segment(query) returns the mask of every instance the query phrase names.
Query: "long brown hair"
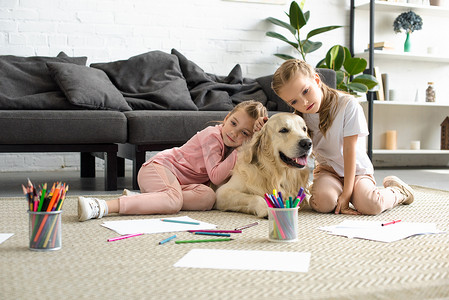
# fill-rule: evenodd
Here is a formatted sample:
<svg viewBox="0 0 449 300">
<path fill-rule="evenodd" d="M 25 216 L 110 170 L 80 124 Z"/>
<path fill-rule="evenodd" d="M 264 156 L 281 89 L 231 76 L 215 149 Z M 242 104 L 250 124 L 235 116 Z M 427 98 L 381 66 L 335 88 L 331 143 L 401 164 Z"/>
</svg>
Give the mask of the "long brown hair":
<svg viewBox="0 0 449 300">
<path fill-rule="evenodd" d="M 272 84 L 272 88 L 276 94 L 279 94 L 280 89 L 297 74 L 314 79 L 316 72 L 312 66 L 301 60 L 297 59 L 291 59 L 285 61 L 276 71 L 273 76 Z M 332 124 L 335 117 L 335 113 L 337 108 L 338 92 L 336 89 L 331 88 L 322 82 L 320 87 L 323 95 L 320 109 L 319 110 L 319 120 L 320 118 L 319 127 L 321 132 L 322 132 L 324 136 Z M 302 116 L 300 112 L 296 111 L 294 112 Z"/>
<path fill-rule="evenodd" d="M 228 117 L 234 114 L 236 111 L 241 110 L 245 111 L 252 119 L 256 120 L 261 117 L 267 117 L 268 115 L 266 107 L 260 102 L 253 100 L 248 100 L 242 102 L 238 104 L 229 112 Z"/>
</svg>

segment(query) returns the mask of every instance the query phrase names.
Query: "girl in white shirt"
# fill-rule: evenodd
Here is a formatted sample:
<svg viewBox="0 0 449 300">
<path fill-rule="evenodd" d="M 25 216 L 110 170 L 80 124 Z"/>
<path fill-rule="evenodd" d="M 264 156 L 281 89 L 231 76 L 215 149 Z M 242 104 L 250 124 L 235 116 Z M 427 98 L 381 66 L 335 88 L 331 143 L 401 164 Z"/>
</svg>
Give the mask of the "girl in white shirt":
<svg viewBox="0 0 449 300">
<path fill-rule="evenodd" d="M 275 73 L 273 77 L 272 87 L 277 95 L 296 110 L 305 119 L 313 144 L 313 152 L 316 158 L 317 165 L 314 171 L 310 202 L 311 207 L 318 212 L 332 212 L 344 214 L 364 214 L 373 215 L 378 214 L 399 204 L 411 204 L 414 199 L 414 190 L 395 176 L 388 176 L 384 178 L 383 183 L 384 188 L 377 188 L 373 174 L 374 168 L 366 152 L 366 138 L 369 133 L 363 111 L 359 103 L 354 97 L 331 88 L 323 83 L 313 67 L 300 60 L 292 59 L 284 62 Z M 256 130 L 263 125 L 263 120 L 258 120 L 255 125 Z M 351 202 L 354 208 L 350 207 Z"/>
</svg>

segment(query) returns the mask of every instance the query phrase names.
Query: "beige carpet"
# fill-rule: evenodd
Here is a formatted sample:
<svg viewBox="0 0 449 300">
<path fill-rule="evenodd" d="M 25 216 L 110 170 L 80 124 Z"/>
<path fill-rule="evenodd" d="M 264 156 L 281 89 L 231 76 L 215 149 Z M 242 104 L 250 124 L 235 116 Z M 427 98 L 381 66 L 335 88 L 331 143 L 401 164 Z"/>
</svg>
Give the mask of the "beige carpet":
<svg viewBox="0 0 449 300">
<path fill-rule="evenodd" d="M 199 220 L 217 224 L 219 229 L 230 229 L 256 221 L 260 224 L 232 237 L 236 239 L 230 242 L 195 244 L 176 244 L 172 242 L 161 246 L 157 243 L 171 234 L 160 234 L 146 235 L 116 242 L 108 243 L 107 239 L 118 235 L 114 232 L 101 226 L 102 220 L 93 220 L 81 223 L 76 220 L 76 197 L 69 197 L 64 205 L 62 229 L 62 249 L 54 252 L 33 252 L 28 249 L 28 217 L 24 198 L 0 198 L 0 233 L 15 233 L 12 237 L 0 245 L 0 299 L 236 299 L 428 299 L 449 297 L 449 234 L 443 234 L 416 236 L 393 243 L 384 243 L 334 236 L 316 229 L 320 226 L 337 224 L 345 219 L 368 220 L 384 220 L 399 219 L 415 222 L 435 222 L 440 230 L 449 231 L 449 192 L 416 187 L 416 202 L 409 206 L 401 206 L 377 216 L 344 216 L 303 211 L 299 214 L 299 241 L 295 243 L 274 243 L 267 241 L 267 220 L 261 220 L 249 215 L 214 211 L 208 212 L 181 212 L 179 216 L 186 215 Z M 306 273 L 178 268 L 172 266 L 192 248 L 311 252 L 310 270 Z M 107 220 L 157 218 L 161 216 L 113 216 Z M 190 233 L 178 233 L 179 238 L 188 238 Z"/>
</svg>

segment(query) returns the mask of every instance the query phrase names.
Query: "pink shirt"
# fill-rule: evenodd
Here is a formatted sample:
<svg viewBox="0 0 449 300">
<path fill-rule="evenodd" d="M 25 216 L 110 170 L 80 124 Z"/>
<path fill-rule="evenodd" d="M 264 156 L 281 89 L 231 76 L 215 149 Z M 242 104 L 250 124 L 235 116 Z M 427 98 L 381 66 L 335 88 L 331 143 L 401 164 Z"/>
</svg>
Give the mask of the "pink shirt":
<svg viewBox="0 0 449 300">
<path fill-rule="evenodd" d="M 205 183 L 209 181 L 216 185 L 221 184 L 224 180 L 230 176 L 231 171 L 235 164 L 237 156 L 237 151 L 233 151 L 225 158 L 227 148 L 224 144 L 221 134 L 222 125 L 209 126 L 195 135 L 181 147 L 177 147 L 160 152 L 142 165 L 145 166 L 152 162 L 162 165 L 169 169 L 178 179 L 181 185 L 197 183 Z"/>
</svg>

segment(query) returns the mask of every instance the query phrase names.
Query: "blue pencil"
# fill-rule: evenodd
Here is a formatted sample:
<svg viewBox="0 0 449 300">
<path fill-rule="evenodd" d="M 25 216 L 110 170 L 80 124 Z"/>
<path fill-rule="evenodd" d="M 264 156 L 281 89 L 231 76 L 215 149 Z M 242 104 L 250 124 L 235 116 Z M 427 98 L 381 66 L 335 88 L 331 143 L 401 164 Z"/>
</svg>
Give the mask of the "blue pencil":
<svg viewBox="0 0 449 300">
<path fill-rule="evenodd" d="M 177 237 L 175 236 L 177 235 L 174 235 L 161 241 L 158 243 L 161 245 Z"/>
<path fill-rule="evenodd" d="M 161 219 L 161 221 L 168 222 L 176 223 L 189 224 L 196 225 L 200 225 L 200 223 L 198 222 L 183 221 L 179 220 L 165 219 Z"/>
<path fill-rule="evenodd" d="M 232 234 L 224 233 L 220 233 L 208 232 L 204 232 L 198 231 L 200 232 L 196 232 L 193 234 L 203 235 L 220 236 L 230 237 L 231 235 Z"/>
</svg>

